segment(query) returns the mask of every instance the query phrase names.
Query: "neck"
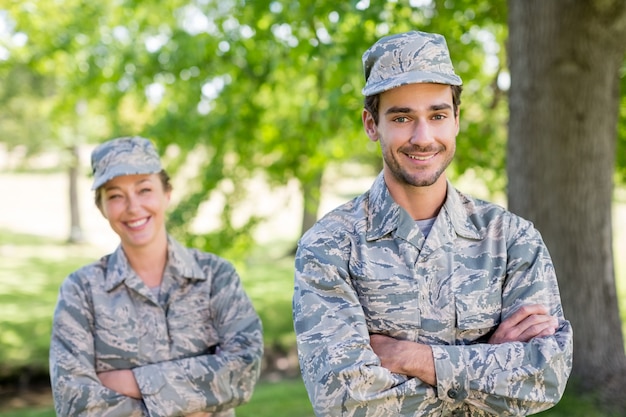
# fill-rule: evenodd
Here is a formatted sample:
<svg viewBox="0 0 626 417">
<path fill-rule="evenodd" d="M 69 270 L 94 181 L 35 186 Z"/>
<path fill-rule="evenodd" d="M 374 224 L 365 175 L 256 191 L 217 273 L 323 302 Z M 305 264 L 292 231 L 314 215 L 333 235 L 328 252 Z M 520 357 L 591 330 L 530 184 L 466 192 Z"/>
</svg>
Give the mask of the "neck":
<svg viewBox="0 0 626 417">
<path fill-rule="evenodd" d="M 131 267 L 148 287 L 155 287 L 160 285 L 162 280 L 163 274 L 167 260 L 167 236 L 163 239 L 159 239 L 151 244 L 146 246 L 138 247 L 129 247 L 122 245 L 123 249 Z"/>
<path fill-rule="evenodd" d="M 446 199 L 447 183 L 445 176 L 442 174 L 436 182 L 429 186 L 419 187 L 408 185 L 403 185 L 395 184 L 389 181 L 387 183 L 388 189 L 395 202 L 408 212 L 411 217 L 415 220 L 420 220 L 429 219 L 437 216 Z"/>
</svg>

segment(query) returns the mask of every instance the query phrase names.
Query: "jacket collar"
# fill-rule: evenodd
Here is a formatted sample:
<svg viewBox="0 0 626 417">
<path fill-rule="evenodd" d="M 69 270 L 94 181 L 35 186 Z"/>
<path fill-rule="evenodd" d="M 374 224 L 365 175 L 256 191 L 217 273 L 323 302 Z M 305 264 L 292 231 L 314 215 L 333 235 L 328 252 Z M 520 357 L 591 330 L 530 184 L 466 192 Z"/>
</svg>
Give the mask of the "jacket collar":
<svg viewBox="0 0 626 417">
<path fill-rule="evenodd" d="M 369 242 L 390 234 L 394 234 L 411 242 L 419 233 L 419 229 L 409 214 L 393 200 L 384 179 L 382 171 L 377 177 L 369 191 L 369 197 L 366 201 L 367 218 L 368 218 L 366 235 Z M 470 218 L 470 207 L 471 203 L 466 196 L 456 190 L 448 180 L 445 202 L 437 217 L 436 223 L 440 223 L 440 217 L 444 216 L 450 233 L 470 239 L 481 239 L 481 234 Z"/>
<path fill-rule="evenodd" d="M 190 252 L 169 235 L 168 237 L 168 258 L 166 268 L 174 277 L 178 277 L 197 280 L 205 280 L 206 277 L 196 260 L 191 256 Z M 120 244 L 113 253 L 108 257 L 105 275 L 105 287 L 106 291 L 110 291 L 122 283 L 128 280 L 127 285 L 132 286 L 137 284 L 136 280 L 141 280 L 132 269 L 124 252 Z"/>
</svg>

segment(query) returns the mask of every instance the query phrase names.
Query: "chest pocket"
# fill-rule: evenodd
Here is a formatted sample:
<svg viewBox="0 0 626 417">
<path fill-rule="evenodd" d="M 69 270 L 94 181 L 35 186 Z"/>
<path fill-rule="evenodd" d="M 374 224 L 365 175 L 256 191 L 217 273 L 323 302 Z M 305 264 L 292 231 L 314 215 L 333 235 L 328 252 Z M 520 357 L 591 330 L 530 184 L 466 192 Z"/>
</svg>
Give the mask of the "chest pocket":
<svg viewBox="0 0 626 417">
<path fill-rule="evenodd" d="M 142 342 L 146 333 L 146 329 L 136 315 L 132 314 L 127 307 L 116 311 L 106 310 L 96 311 L 95 318 L 94 341 L 94 347 L 96 358 L 96 371 L 105 371 L 115 369 L 128 369 L 138 365 L 138 354 Z"/>
<path fill-rule="evenodd" d="M 496 291 L 476 291 L 468 293 L 462 293 L 458 295 L 455 300 L 457 327 L 457 333 L 456 337 L 457 343 L 466 344 L 486 342 L 488 338 L 501 322 L 501 313 L 502 307 L 501 292 L 494 289 Z"/>
<path fill-rule="evenodd" d="M 207 351 L 208 348 L 213 347 L 219 344 L 219 336 L 214 323 L 214 318 L 209 303 L 209 298 L 201 292 L 190 294 L 183 300 L 180 300 L 172 305 L 168 313 L 168 324 L 170 335 L 171 345 L 175 355 L 187 355 Z"/>
<path fill-rule="evenodd" d="M 404 333 L 416 331 L 420 328 L 420 318 L 418 300 L 417 284 L 412 276 L 407 273 L 402 273 L 401 268 L 397 267 L 380 268 L 375 265 L 363 270 L 360 276 L 353 277 L 353 282 L 365 315 L 368 328 L 371 333 L 380 333 L 395 336 L 399 336 Z"/>
</svg>

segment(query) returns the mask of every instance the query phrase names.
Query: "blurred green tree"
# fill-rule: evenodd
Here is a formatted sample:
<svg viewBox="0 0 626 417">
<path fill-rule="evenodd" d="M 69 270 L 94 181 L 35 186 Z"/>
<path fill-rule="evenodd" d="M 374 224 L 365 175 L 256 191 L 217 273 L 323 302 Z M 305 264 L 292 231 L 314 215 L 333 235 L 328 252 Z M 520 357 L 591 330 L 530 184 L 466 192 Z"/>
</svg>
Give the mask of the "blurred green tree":
<svg viewBox="0 0 626 417">
<path fill-rule="evenodd" d="M 185 195 L 171 213 L 171 230 L 196 246 L 222 253 L 228 248 L 245 248 L 251 244 L 251 232 L 262 217 L 250 212 L 243 221 L 233 222 L 234 214 L 254 190 L 248 180 L 261 176 L 276 186 L 298 180 L 304 203 L 302 230 L 308 228 L 318 215 L 320 191 L 327 165 L 353 160 L 378 168 L 379 157 L 362 133 L 360 119 L 363 79 L 360 54 L 381 35 L 417 28 L 446 34 L 459 73 L 466 80 L 463 133 L 455 169 L 458 174 L 472 168 L 495 189 L 503 189 L 506 100 L 497 82 L 506 71 L 504 49 L 506 11 L 504 1 L 473 1 L 463 0 L 395 2 L 286 0 L 280 1 L 102 1 L 95 4 L 69 0 L 59 3 L 32 0 L 28 2 L 10 1 L 5 8 L 5 20 L 13 23 L 12 32 L 28 39 L 20 45 L 8 45 L 9 57 L 0 63 L 0 72 L 7 73 L 18 65 L 53 84 L 47 118 L 40 119 L 50 133 L 43 143 L 36 132 L 21 132 L 36 142 L 51 146 L 100 141 L 114 135 L 143 134 L 154 139 L 169 158 L 168 168 L 175 174 L 181 168 L 189 169 L 189 159 L 200 156 L 193 174 L 185 184 Z M 190 226 L 201 204 L 219 194 L 224 200 L 220 220 L 214 232 L 195 234 Z"/>
</svg>

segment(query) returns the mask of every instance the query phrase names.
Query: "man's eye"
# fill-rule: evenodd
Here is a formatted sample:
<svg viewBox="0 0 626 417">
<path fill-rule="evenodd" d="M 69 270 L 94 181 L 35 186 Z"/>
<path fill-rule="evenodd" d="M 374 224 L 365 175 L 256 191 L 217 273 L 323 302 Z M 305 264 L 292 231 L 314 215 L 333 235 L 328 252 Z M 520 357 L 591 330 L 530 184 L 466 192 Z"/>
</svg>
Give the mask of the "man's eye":
<svg viewBox="0 0 626 417">
<path fill-rule="evenodd" d="M 144 188 L 140 190 L 140 194 L 141 193 L 143 194 L 148 193 L 152 191 L 151 188 Z"/>
<path fill-rule="evenodd" d="M 441 114 L 438 114 L 432 117 L 434 118 L 432 119 L 437 120 L 441 120 L 445 119 L 445 116 Z"/>
<path fill-rule="evenodd" d="M 117 194 L 112 194 L 107 197 L 108 200 L 118 199 L 116 198 L 121 198 L 121 195 Z"/>
<path fill-rule="evenodd" d="M 393 120 L 399 123 L 405 123 L 409 121 L 409 118 L 405 116 L 400 116 L 396 118 Z"/>
</svg>

